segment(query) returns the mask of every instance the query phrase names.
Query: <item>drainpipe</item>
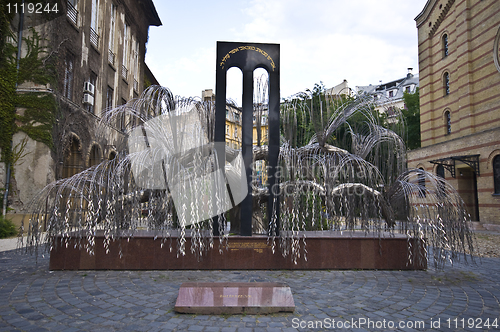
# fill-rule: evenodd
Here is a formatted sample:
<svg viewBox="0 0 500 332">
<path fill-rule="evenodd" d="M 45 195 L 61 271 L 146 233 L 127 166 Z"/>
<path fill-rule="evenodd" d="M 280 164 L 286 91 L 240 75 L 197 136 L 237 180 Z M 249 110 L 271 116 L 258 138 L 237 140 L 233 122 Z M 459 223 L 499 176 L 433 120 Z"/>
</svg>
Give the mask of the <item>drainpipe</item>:
<svg viewBox="0 0 500 332">
<path fill-rule="evenodd" d="M 19 16 L 19 28 L 18 35 L 17 50 L 17 54 L 16 73 L 18 74 L 21 55 L 22 43 L 22 35 L 23 27 L 24 13 L 21 9 Z M 7 209 L 10 183 L 11 171 L 12 166 L 10 162 L 7 163 L 6 177 L 5 186 L 5 190 L 3 200 L 2 214 L 5 218 Z M 17 94 L 17 88 L 18 84 L 17 75 L 16 76 L 16 84 L 15 82 L 16 90 Z M 24 0 L 22 0 L 21 8 L 24 8 Z M 11 138 L 11 140 L 11 150 L 13 143 Z"/>
</svg>

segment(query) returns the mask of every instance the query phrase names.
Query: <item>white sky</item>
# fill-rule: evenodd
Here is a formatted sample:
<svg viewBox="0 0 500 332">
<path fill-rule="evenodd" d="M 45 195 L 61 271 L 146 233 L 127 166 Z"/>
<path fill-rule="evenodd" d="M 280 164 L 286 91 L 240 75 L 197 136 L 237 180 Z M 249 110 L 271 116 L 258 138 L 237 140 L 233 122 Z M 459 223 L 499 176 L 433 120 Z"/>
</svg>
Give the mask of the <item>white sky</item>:
<svg viewBox="0 0 500 332">
<path fill-rule="evenodd" d="M 405 76 L 409 67 L 414 68 L 413 73 L 418 73 L 417 29 L 414 19 L 423 9 L 427 0 L 223 0 L 202 1 L 188 0 L 175 1 L 153 0 L 163 25 L 159 27 L 150 27 L 147 47 L 146 62 L 161 85 L 169 88 L 174 95 L 199 97 L 203 89 L 215 89 L 216 41 L 280 43 L 281 77 L 281 97 L 284 98 L 306 89 L 312 89 L 315 83 L 323 82 L 328 89 L 346 79 L 351 87 L 391 81 Z M 237 73 L 228 74 L 228 97 L 241 102 L 241 83 Z"/>
</svg>

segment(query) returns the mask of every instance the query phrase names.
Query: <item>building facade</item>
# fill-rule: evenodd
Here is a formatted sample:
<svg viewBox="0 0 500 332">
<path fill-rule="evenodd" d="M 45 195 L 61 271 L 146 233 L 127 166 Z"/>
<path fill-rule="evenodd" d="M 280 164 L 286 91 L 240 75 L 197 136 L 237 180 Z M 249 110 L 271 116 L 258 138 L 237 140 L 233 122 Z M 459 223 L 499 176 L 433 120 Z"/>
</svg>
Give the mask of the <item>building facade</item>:
<svg viewBox="0 0 500 332">
<path fill-rule="evenodd" d="M 241 149 L 242 139 L 242 109 L 236 106 L 227 104 L 226 107 L 226 113 L 225 126 L 226 134 L 225 138 L 227 146 L 228 146 L 234 149 Z M 254 105 L 253 128 L 253 145 L 267 145 L 268 139 L 267 105 L 263 104 Z M 202 100 L 206 102 L 215 102 L 215 95 L 212 89 L 207 89 L 202 91 Z M 258 128 L 260 128 L 260 138 L 258 135 Z"/>
<path fill-rule="evenodd" d="M 348 86 L 348 83 L 346 79 L 344 79 L 343 82 L 333 87 L 328 89 L 325 91 L 325 95 L 331 97 L 335 98 L 341 96 L 354 97 L 355 95 L 354 91 Z"/>
<path fill-rule="evenodd" d="M 409 152 L 408 161 L 410 167 L 421 168 L 446 178 L 462 196 L 473 221 L 479 221 L 483 224 L 500 224 L 500 129 L 500 65 L 499 50 L 500 28 L 500 1 L 490 0 L 428 0 L 423 10 L 417 17 L 420 83 L 421 148 Z"/>
<path fill-rule="evenodd" d="M 408 68 L 408 74 L 404 77 L 390 82 L 382 83 L 376 85 L 360 86 L 356 86 L 356 90 L 358 94 L 364 93 L 372 96 L 374 100 L 377 110 L 381 113 L 387 113 L 389 121 L 396 113 L 396 109 L 401 109 L 405 108 L 404 98 L 403 100 L 404 93 L 415 93 L 417 88 L 419 88 L 419 75 L 412 75 L 412 68 Z"/>
<path fill-rule="evenodd" d="M 145 75 L 150 82 L 154 77 L 144 63 L 149 27 L 162 25 L 152 0 L 137 1 L 131 0 L 70 0 L 61 2 L 63 14 L 47 22 L 31 22 L 41 17 L 25 16 L 24 28 L 34 27 L 39 35 L 44 39 L 49 51 L 56 59 L 56 76 L 51 84 L 41 86 L 27 81 L 18 87 L 18 92 L 29 91 L 47 92 L 53 94 L 58 105 L 56 123 L 52 133 L 55 148 L 51 149 L 42 143 L 29 139 L 24 133 L 17 133 L 12 141 L 14 145 L 27 139 L 26 154 L 22 163 L 15 166 L 15 177 L 12 182 L 9 206 L 17 212 L 23 212 L 31 198 L 46 185 L 53 181 L 73 175 L 104 160 L 114 158 L 118 150 L 117 143 L 123 141 L 124 130 L 128 119 L 121 118 L 111 125 L 97 131 L 99 121 L 106 110 L 126 103 L 130 99 L 140 96 L 145 86 Z M 0 187 L 4 184 L 5 174 L 2 173 Z M 6 168 L 2 164 L 2 172 Z"/>
<path fill-rule="evenodd" d="M 225 131 L 225 140 L 228 147 L 235 149 L 242 149 L 242 109 L 228 104 L 226 106 Z M 263 146 L 268 144 L 268 123 L 267 119 L 268 113 L 268 109 L 267 104 L 254 104 L 253 126 L 252 133 L 254 146 Z M 266 161 L 262 160 L 257 160 L 254 164 L 254 172 L 253 177 L 258 183 L 260 185 L 264 186 L 267 182 L 267 178 Z M 202 91 L 202 100 L 206 102 L 215 102 L 215 95 L 212 89 L 207 89 Z"/>
</svg>

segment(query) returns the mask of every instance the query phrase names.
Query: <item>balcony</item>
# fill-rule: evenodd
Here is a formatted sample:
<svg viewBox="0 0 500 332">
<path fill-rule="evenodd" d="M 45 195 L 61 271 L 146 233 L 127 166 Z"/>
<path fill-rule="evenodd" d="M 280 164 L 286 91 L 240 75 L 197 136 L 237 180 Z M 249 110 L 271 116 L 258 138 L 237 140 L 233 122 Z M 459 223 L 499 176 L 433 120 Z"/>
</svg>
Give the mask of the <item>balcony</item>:
<svg viewBox="0 0 500 332">
<path fill-rule="evenodd" d="M 115 66 L 115 54 L 110 50 L 109 49 L 108 56 L 108 62 L 113 66 Z"/>
<path fill-rule="evenodd" d="M 90 41 L 93 46 L 97 49 L 98 49 L 99 41 L 99 36 L 95 30 L 91 27 L 90 28 Z"/>
<path fill-rule="evenodd" d="M 123 64 L 121 67 L 121 74 L 123 79 L 126 80 L 127 80 L 128 74 L 128 70 Z"/>
<path fill-rule="evenodd" d="M 67 16 L 72 23 L 76 26 L 77 26 L 78 20 L 78 12 L 74 6 L 68 1 L 67 4 Z"/>
</svg>

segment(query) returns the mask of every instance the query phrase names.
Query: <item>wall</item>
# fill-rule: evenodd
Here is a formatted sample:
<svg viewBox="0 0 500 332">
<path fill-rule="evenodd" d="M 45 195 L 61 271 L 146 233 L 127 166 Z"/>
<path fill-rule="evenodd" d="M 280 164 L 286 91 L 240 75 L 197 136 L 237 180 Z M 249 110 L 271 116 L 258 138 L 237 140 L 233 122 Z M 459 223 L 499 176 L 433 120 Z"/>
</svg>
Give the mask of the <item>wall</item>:
<svg viewBox="0 0 500 332">
<path fill-rule="evenodd" d="M 436 174 L 436 165 L 428 161 L 452 156 L 459 156 L 473 154 L 480 154 L 479 161 L 479 166 L 480 176 L 477 177 L 477 185 L 479 209 L 479 219 L 482 223 L 491 224 L 500 224 L 500 196 L 493 195 L 494 188 L 492 162 L 493 158 L 500 153 L 500 127 L 468 136 L 436 144 L 430 147 L 417 149 L 409 152 L 408 157 L 408 166 L 411 168 L 423 167 L 425 170 Z M 460 190 L 465 188 L 460 188 L 458 181 L 460 177 L 460 168 L 471 169 L 462 163 L 457 163 L 456 174 L 457 178 L 453 178 L 449 172 L 445 170 L 445 177 L 455 189 Z M 464 193 L 461 197 L 466 201 L 468 193 Z"/>
</svg>

